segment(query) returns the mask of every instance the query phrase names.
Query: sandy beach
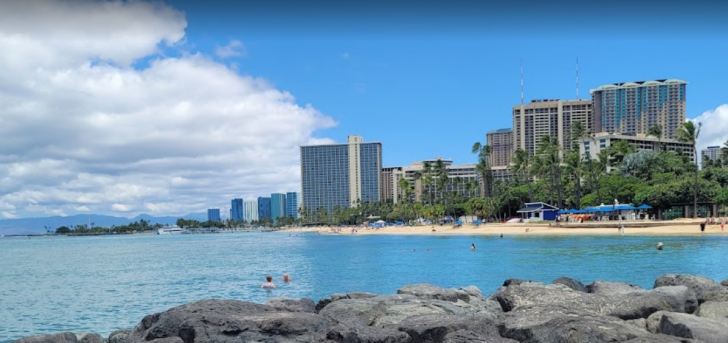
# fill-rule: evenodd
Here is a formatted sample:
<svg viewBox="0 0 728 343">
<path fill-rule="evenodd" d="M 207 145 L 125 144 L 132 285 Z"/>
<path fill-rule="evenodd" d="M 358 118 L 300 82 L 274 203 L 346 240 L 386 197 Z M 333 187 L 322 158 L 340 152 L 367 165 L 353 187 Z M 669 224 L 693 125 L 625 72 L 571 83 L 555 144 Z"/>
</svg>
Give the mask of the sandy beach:
<svg viewBox="0 0 728 343">
<path fill-rule="evenodd" d="M 352 233 L 352 227 L 341 227 L 340 232 L 335 232 L 334 227 L 299 227 L 282 230 L 286 232 L 318 232 L 322 234 L 363 235 L 499 235 L 621 235 L 618 222 L 589 222 L 579 224 L 575 223 L 563 224 L 559 227 L 545 223 L 532 224 L 526 223 L 507 224 L 497 223 L 490 223 L 483 225 L 464 224 L 457 228 L 450 225 L 391 226 L 377 229 L 369 228 L 358 228 L 356 233 Z M 678 219 L 670 221 L 624 221 L 624 235 L 657 236 L 688 236 L 711 235 L 725 235 L 727 231 L 722 231 L 720 224 L 706 225 L 705 232 L 700 231 L 700 224 L 704 219 Z"/>
</svg>

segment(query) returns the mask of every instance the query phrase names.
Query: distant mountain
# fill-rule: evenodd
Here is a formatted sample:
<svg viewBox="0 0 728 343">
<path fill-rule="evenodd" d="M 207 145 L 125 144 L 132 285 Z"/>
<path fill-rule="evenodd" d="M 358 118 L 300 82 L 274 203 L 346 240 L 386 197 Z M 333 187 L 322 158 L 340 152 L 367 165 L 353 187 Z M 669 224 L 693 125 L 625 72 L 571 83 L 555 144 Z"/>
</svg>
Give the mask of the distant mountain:
<svg viewBox="0 0 728 343">
<path fill-rule="evenodd" d="M 179 217 L 168 216 L 160 217 L 156 217 L 146 214 L 142 214 L 133 218 L 118 217 L 112 216 L 90 214 L 88 215 L 76 215 L 63 217 L 57 216 L 38 218 L 32 218 L 10 219 L 0 220 L 0 234 L 6 235 L 31 234 L 40 234 L 46 232 L 46 227 L 53 231 L 60 226 L 72 226 L 93 223 L 94 226 L 108 227 L 114 225 L 125 225 L 143 219 L 153 224 L 159 223 L 165 225 L 170 225 L 175 223 Z M 186 215 L 180 218 L 203 221 L 208 219 L 206 213 L 194 213 Z"/>
</svg>

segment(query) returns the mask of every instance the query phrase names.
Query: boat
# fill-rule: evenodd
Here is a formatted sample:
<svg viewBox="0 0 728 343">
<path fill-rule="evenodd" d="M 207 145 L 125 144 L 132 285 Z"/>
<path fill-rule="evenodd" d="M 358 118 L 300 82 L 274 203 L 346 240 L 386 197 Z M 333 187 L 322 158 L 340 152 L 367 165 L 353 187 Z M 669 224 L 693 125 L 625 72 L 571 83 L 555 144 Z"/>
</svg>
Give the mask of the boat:
<svg viewBox="0 0 728 343">
<path fill-rule="evenodd" d="M 184 233 L 186 231 L 185 230 L 176 225 L 172 226 L 166 226 L 158 229 L 157 234 L 159 235 L 180 234 Z"/>
</svg>

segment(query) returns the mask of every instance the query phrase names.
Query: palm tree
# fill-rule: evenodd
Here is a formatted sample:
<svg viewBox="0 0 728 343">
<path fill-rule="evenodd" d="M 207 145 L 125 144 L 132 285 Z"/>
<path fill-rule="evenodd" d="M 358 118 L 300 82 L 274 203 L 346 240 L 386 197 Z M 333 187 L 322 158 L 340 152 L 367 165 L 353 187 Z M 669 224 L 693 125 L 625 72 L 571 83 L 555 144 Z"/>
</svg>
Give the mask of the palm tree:
<svg viewBox="0 0 728 343">
<path fill-rule="evenodd" d="M 472 153 L 477 154 L 478 158 L 478 162 L 476 165 L 476 171 L 480 173 L 483 184 L 483 188 L 482 195 L 485 199 L 490 197 L 490 185 L 489 178 L 492 173 L 489 162 L 489 158 L 488 158 L 491 153 L 491 147 L 487 145 L 476 142 L 472 148 Z"/>
<path fill-rule="evenodd" d="M 429 204 L 432 205 L 433 201 L 433 194 L 432 189 L 433 179 L 432 175 L 433 169 L 431 164 L 428 160 L 423 163 L 423 167 L 422 174 L 424 178 L 423 186 L 428 188 L 427 189 L 429 200 Z"/>
<path fill-rule="evenodd" d="M 575 121 L 571 123 L 570 141 L 570 145 L 571 150 L 578 152 L 580 145 L 584 138 L 586 138 L 589 134 L 583 121 Z"/>
<path fill-rule="evenodd" d="M 567 173 L 571 175 L 574 181 L 575 185 L 575 204 L 577 208 L 581 208 L 580 197 L 581 199 L 581 181 L 583 176 L 584 168 L 583 161 L 581 157 L 578 152 L 572 152 L 567 156 L 566 163 L 566 169 Z"/>
<path fill-rule="evenodd" d="M 615 142 L 610 146 L 608 150 L 610 155 L 610 166 L 615 167 L 620 166 L 625 157 L 635 151 L 635 149 L 632 145 L 631 147 L 628 142 L 623 140 L 620 140 Z"/>
<path fill-rule="evenodd" d="M 658 138 L 658 143 L 660 147 L 661 150 L 664 150 L 662 146 L 661 140 L 663 132 L 662 127 L 661 125 L 657 124 L 648 129 L 647 135 L 652 136 Z"/>
<path fill-rule="evenodd" d="M 524 179 L 527 185 L 528 190 L 529 194 L 529 202 L 533 202 L 533 192 L 531 184 L 531 158 L 528 153 L 524 150 L 518 148 L 514 153 L 512 161 L 512 170 L 515 175 L 521 175 Z"/>
<path fill-rule="evenodd" d="M 701 122 L 697 122 L 697 127 L 693 121 L 687 121 L 678 129 L 677 134 L 677 141 L 689 143 L 694 146 L 693 147 L 695 159 L 694 183 L 694 195 L 693 218 L 697 218 L 697 203 L 698 185 L 699 187 L 698 178 L 698 169 L 697 146 L 696 146 L 702 124 Z"/>
<path fill-rule="evenodd" d="M 399 189 L 404 191 L 403 198 L 404 196 L 402 203 L 406 205 L 404 205 L 405 212 L 404 210 L 404 215 L 405 219 L 409 218 L 407 217 L 406 204 L 411 204 L 411 196 L 412 188 L 408 180 L 403 178 L 398 181 L 398 183 Z"/>
<path fill-rule="evenodd" d="M 537 151 L 538 156 L 535 160 L 540 168 L 542 173 L 550 175 L 552 187 L 557 193 L 557 206 L 561 208 L 563 201 L 563 196 L 561 186 L 561 167 L 562 161 L 560 156 L 561 148 L 557 138 L 548 136 L 543 136 L 538 146 Z"/>
</svg>

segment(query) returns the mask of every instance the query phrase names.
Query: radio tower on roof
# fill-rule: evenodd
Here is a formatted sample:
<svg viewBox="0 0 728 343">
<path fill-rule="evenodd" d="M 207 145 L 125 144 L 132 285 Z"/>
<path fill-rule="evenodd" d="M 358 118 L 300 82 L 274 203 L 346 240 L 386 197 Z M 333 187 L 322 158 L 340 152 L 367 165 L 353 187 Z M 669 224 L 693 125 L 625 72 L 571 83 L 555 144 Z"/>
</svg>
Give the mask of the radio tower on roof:
<svg viewBox="0 0 728 343">
<path fill-rule="evenodd" d="M 521 98 L 521 105 L 525 104 L 524 103 L 524 91 L 523 72 L 523 65 L 522 60 L 521 58 L 520 65 L 520 74 Z"/>
<path fill-rule="evenodd" d="M 576 59 L 576 100 L 580 100 L 579 91 L 579 67 L 578 56 Z"/>
</svg>

